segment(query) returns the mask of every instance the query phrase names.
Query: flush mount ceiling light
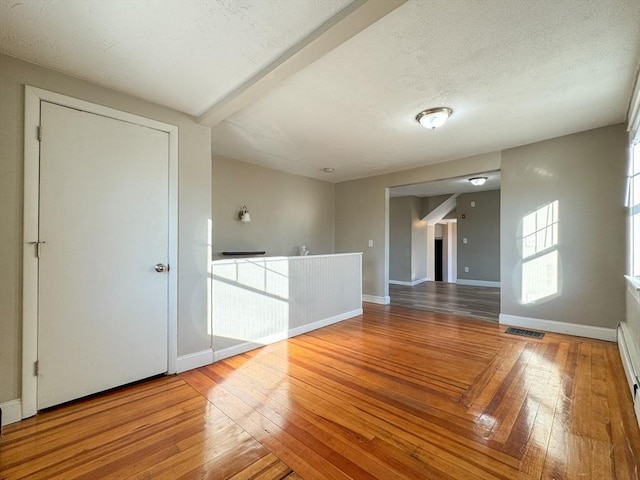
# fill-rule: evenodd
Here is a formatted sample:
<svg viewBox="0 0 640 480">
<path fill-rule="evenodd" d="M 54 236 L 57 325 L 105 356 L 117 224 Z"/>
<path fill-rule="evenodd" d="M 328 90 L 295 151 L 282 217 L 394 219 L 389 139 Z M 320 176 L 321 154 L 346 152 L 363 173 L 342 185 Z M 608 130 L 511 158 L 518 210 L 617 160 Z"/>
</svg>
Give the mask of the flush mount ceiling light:
<svg viewBox="0 0 640 480">
<path fill-rule="evenodd" d="M 445 107 L 434 108 L 425 110 L 421 112 L 416 116 L 416 120 L 425 128 L 434 129 L 439 127 L 443 125 L 452 113 L 452 109 Z"/>
<path fill-rule="evenodd" d="M 474 177 L 469 179 L 468 179 L 470 183 L 474 185 L 475 186 L 480 186 L 484 184 L 487 181 L 488 177 Z"/>
<path fill-rule="evenodd" d="M 336 170 L 335 169 L 331 167 L 322 168 L 324 169 L 322 170 L 326 173 L 332 173 Z"/>
</svg>

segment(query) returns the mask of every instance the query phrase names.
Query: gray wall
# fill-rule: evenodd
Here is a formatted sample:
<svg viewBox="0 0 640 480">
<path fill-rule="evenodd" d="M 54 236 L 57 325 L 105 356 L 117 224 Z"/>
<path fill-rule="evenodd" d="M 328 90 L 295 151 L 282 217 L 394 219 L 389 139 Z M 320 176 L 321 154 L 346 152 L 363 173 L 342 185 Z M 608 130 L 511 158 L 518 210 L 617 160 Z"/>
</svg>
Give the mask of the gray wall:
<svg viewBox="0 0 640 480">
<path fill-rule="evenodd" d="M 192 117 L 120 93 L 0 54 L 0 263 L 2 270 L 0 277 L 0 402 L 21 398 L 22 289 L 23 162 L 24 84 L 30 85 L 179 126 L 179 271 L 178 354 L 182 355 L 210 348 L 211 339 L 207 332 L 207 243 L 211 188 L 210 129 L 197 125 Z"/>
<path fill-rule="evenodd" d="M 398 281 L 411 282 L 426 278 L 427 260 L 427 228 L 426 223 L 420 221 L 421 199 L 414 196 L 389 198 L 389 279 Z"/>
<path fill-rule="evenodd" d="M 502 280 L 501 313 L 550 320 L 613 328 L 625 315 L 624 281 L 625 265 L 625 210 L 623 206 L 625 171 L 628 138 L 622 124 L 575 134 L 504 151 L 502 160 L 501 235 L 501 276 Z M 521 299 L 522 271 L 521 245 L 522 218 L 548 202 L 559 201 L 558 242 L 559 274 L 557 295 L 532 304 L 522 304 Z"/>
<path fill-rule="evenodd" d="M 411 282 L 412 246 L 411 209 L 412 197 L 407 196 L 405 197 L 395 197 L 389 199 L 389 279 L 398 281 Z"/>
<path fill-rule="evenodd" d="M 300 246 L 305 245 L 311 254 L 334 253 L 334 206 L 335 189 L 333 183 L 290 174 L 215 155 L 212 168 L 213 258 L 220 258 L 222 250 L 265 250 L 267 256 L 287 256 L 298 255 Z M 238 213 L 245 204 L 251 215 L 251 222 L 243 223 L 238 220 Z"/>
<path fill-rule="evenodd" d="M 422 220 L 420 208 L 420 199 L 417 197 L 413 197 L 413 201 L 411 205 L 411 222 L 412 244 L 411 255 L 412 253 L 412 261 L 411 280 L 412 282 L 425 279 L 427 278 L 427 231 L 428 233 L 427 223 Z"/>
<path fill-rule="evenodd" d="M 363 251 L 363 293 L 382 299 L 389 295 L 385 280 L 388 270 L 387 236 L 388 226 L 385 221 L 388 206 L 386 188 L 502 169 L 501 191 L 500 276 L 502 288 L 501 313 L 588 325 L 612 327 L 624 317 L 625 223 L 623 204 L 626 153 L 628 138 L 621 124 L 580 133 L 516 148 L 432 165 L 410 170 L 336 184 L 336 252 Z M 560 203 L 560 245 L 561 292 L 559 296 L 543 303 L 524 305 L 519 302 L 522 268 L 520 250 L 521 218 L 545 203 L 557 199 Z M 374 248 L 367 248 L 367 239 L 374 240 Z"/>
<path fill-rule="evenodd" d="M 500 190 L 493 190 L 474 193 L 462 194 L 456 198 L 457 224 L 457 278 L 464 280 L 474 280 L 500 282 Z M 463 270 L 466 265 L 470 268 L 468 273 Z M 468 243 L 463 243 L 463 238 L 467 238 Z M 471 207 L 471 202 L 475 202 L 475 207 Z M 463 213 L 465 218 L 460 218 Z"/>
<path fill-rule="evenodd" d="M 384 177 L 379 176 L 366 179 L 340 183 L 336 185 L 335 208 L 335 243 L 336 253 L 363 252 L 362 264 L 363 274 L 362 282 L 364 295 L 388 296 L 388 285 L 385 285 L 385 279 L 388 279 L 388 251 L 387 236 L 389 227 L 388 222 L 388 194 Z M 370 239 L 374 243 L 372 247 L 367 246 Z"/>
</svg>

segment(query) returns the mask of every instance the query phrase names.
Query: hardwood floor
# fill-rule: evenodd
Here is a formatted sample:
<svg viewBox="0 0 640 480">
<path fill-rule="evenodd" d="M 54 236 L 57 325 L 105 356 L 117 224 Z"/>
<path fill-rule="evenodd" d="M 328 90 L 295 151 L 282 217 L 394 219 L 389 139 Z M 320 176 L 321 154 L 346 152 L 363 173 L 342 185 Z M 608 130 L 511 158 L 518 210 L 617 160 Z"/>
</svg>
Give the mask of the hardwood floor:
<svg viewBox="0 0 640 480">
<path fill-rule="evenodd" d="M 410 308 L 475 318 L 497 322 L 500 310 L 500 288 L 459 285 L 452 283 L 428 281 L 414 286 L 389 285 L 391 304 Z"/>
<path fill-rule="evenodd" d="M 132 386 L 45 412 L 23 422 L 6 427 L 0 443 L 0 479 L 106 479 L 141 478 L 157 479 L 198 478 L 206 474 L 206 478 L 219 479 L 235 478 L 294 479 L 289 468 L 222 412 L 197 393 L 183 380 L 177 376 L 170 376 Z"/>
<path fill-rule="evenodd" d="M 6 427 L 0 446 L 0 478 L 93 478 L 146 478 L 385 479 L 636 479 L 640 458 L 640 437 L 616 344 L 549 333 L 541 340 L 515 337 L 496 324 L 393 306 L 365 305 L 365 315 L 182 374 L 159 379 L 45 412 L 34 418 Z"/>
</svg>

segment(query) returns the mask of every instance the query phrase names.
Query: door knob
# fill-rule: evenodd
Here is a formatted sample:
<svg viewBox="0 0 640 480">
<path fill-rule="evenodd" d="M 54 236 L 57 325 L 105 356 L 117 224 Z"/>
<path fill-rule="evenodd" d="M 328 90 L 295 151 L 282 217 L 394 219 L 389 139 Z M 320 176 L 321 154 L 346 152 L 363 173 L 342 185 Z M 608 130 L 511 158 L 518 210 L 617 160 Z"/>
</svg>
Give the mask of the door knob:
<svg viewBox="0 0 640 480">
<path fill-rule="evenodd" d="M 165 265 L 161 263 L 159 263 L 155 265 L 155 271 L 160 273 L 164 272 L 168 272 L 170 268 L 169 265 Z"/>
</svg>

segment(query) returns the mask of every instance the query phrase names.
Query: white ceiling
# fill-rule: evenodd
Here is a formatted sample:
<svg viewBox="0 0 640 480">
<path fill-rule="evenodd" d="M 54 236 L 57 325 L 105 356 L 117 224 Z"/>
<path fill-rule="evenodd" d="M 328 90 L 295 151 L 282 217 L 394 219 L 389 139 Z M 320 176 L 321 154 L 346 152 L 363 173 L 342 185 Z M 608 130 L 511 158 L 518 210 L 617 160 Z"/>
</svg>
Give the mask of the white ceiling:
<svg viewBox="0 0 640 480">
<path fill-rule="evenodd" d="M 291 45 L 302 40 L 321 24 L 343 9 L 351 0 L 300 1 L 296 0 L 215 0 L 0 0 L 0 52 L 35 63 L 194 115 L 198 115 L 287 50 Z"/>
<path fill-rule="evenodd" d="M 334 181 L 364 177 L 501 149 L 624 121 L 640 56 L 640 2 L 636 0 L 485 0 L 410 0 L 315 61 L 275 84 L 212 128 L 213 153 L 298 174 Z M 0 51 L 195 115 L 202 114 L 302 41 L 334 15 L 365 2 L 342 0 L 95 1 L 85 0 L 35 1 L 0 0 Z M 423 108 L 447 105 L 455 111 L 447 124 L 434 132 L 423 129 L 414 119 Z M 335 167 L 335 173 L 322 172 L 323 167 Z"/>
</svg>

